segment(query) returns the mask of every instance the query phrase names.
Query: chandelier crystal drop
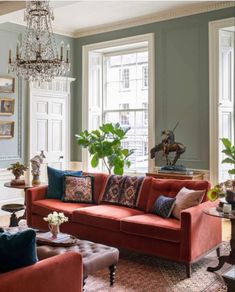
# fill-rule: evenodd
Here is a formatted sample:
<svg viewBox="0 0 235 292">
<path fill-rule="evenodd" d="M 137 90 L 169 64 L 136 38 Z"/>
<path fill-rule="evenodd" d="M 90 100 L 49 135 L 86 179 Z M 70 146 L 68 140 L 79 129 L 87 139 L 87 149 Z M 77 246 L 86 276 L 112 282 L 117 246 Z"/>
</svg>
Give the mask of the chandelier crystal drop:
<svg viewBox="0 0 235 292">
<path fill-rule="evenodd" d="M 9 53 L 9 71 L 16 72 L 17 76 L 21 76 L 25 79 L 31 81 L 51 81 L 56 76 L 63 75 L 70 70 L 70 48 L 68 44 L 66 51 L 66 55 L 64 55 L 64 43 L 61 43 L 60 56 L 59 55 L 52 27 L 52 22 L 54 19 L 53 11 L 49 5 L 49 0 L 44 1 L 26 1 L 26 8 L 24 18 L 27 26 L 26 28 L 22 48 L 18 41 L 16 51 L 16 57 L 12 59 L 12 52 L 10 48 Z"/>
</svg>

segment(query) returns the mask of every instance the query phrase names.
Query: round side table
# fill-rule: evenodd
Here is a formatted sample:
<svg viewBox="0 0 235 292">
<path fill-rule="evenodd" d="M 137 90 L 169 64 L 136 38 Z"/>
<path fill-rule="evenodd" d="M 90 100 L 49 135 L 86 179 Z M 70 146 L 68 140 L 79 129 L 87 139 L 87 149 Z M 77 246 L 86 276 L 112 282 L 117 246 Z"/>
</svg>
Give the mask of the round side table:
<svg viewBox="0 0 235 292">
<path fill-rule="evenodd" d="M 26 197 L 26 192 L 28 189 L 40 186 L 44 185 L 43 184 L 37 185 L 28 184 L 22 185 L 12 185 L 10 184 L 12 183 L 8 182 L 4 184 L 4 187 L 18 189 L 20 189 L 24 191 Z M 26 219 L 26 212 L 24 212 L 23 216 L 19 217 L 18 220 L 19 221 L 21 219 Z M 24 205 L 24 210 L 25 208 L 25 203 Z M 24 201 L 26 200 L 24 197 Z"/>
<path fill-rule="evenodd" d="M 4 205 L 0 208 L 4 211 L 10 212 L 11 214 L 9 227 L 13 227 L 18 226 L 18 219 L 15 213 L 17 212 L 25 209 L 24 205 L 20 204 L 7 204 L 5 205 Z"/>
<path fill-rule="evenodd" d="M 207 271 L 213 272 L 218 270 L 221 269 L 225 262 L 229 263 L 233 265 L 235 264 L 235 211 L 231 211 L 233 212 L 229 214 L 226 214 L 220 211 L 218 211 L 216 207 L 211 207 L 213 208 L 206 209 L 205 208 L 204 213 L 210 216 L 214 216 L 214 217 L 230 219 L 231 223 L 231 237 L 230 244 L 231 250 L 229 255 L 225 256 L 218 256 L 219 263 L 218 264 L 216 267 L 209 267 L 208 266 Z"/>
</svg>

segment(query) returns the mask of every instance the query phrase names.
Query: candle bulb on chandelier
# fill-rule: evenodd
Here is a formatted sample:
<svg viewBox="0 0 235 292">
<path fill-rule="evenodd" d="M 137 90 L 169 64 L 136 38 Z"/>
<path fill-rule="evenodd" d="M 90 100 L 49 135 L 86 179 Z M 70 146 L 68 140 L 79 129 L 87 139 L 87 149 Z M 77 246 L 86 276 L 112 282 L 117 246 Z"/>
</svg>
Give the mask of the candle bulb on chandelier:
<svg viewBox="0 0 235 292">
<path fill-rule="evenodd" d="M 63 61 L 64 47 L 64 42 L 61 42 L 61 61 Z"/>
<path fill-rule="evenodd" d="M 70 55 L 70 46 L 68 43 L 67 47 L 66 56 L 66 62 L 69 63 Z"/>
</svg>

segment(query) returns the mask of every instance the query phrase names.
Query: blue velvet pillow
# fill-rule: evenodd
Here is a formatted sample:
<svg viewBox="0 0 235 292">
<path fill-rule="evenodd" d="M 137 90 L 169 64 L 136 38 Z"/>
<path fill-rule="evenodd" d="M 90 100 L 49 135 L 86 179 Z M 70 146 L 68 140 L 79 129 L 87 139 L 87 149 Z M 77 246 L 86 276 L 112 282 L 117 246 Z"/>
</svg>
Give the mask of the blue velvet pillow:
<svg viewBox="0 0 235 292">
<path fill-rule="evenodd" d="M 7 232 L 0 233 L 0 273 L 6 272 L 15 269 L 33 264 L 37 262 L 36 245 L 36 233 L 33 229 L 28 229 L 23 231 L 15 233 L 16 234 L 11 234 Z"/>
<path fill-rule="evenodd" d="M 154 204 L 153 213 L 158 215 L 164 218 L 169 218 L 172 212 L 175 205 L 175 198 L 171 198 L 163 195 L 160 195 L 156 200 Z"/>
<path fill-rule="evenodd" d="M 82 171 L 76 171 L 60 170 L 49 167 L 47 167 L 48 179 L 48 188 L 46 198 L 57 199 L 61 199 L 63 195 L 64 183 L 64 176 L 67 175 L 75 175 L 80 176 L 82 175 Z"/>
</svg>

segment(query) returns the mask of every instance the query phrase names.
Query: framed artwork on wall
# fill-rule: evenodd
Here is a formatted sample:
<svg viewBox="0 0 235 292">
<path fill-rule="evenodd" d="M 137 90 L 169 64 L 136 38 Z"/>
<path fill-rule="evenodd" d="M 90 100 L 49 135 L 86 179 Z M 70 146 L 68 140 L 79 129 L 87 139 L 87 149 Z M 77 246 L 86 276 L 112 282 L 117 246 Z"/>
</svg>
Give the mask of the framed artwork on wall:
<svg viewBox="0 0 235 292">
<path fill-rule="evenodd" d="M 0 121 L 0 139 L 2 139 L 13 138 L 14 136 L 14 121 Z"/>
<path fill-rule="evenodd" d="M 0 115 L 13 115 L 14 113 L 14 106 L 15 100 L 11 98 L 0 98 Z"/>
<path fill-rule="evenodd" d="M 3 93 L 14 93 L 15 87 L 15 79 L 14 77 L 0 76 L 0 92 Z"/>
</svg>

